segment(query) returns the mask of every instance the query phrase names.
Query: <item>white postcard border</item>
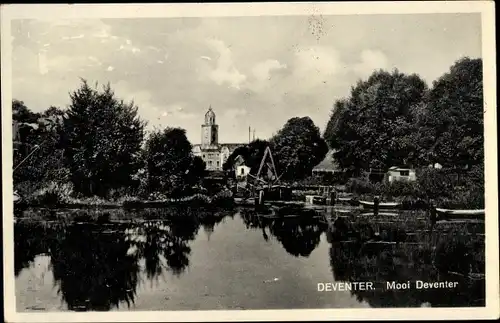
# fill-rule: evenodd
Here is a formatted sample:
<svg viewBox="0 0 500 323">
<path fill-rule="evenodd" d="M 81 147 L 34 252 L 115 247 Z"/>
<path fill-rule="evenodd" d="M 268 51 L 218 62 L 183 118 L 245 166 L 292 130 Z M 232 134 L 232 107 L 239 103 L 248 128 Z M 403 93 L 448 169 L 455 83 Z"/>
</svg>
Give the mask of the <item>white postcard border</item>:
<svg viewBox="0 0 500 323">
<path fill-rule="evenodd" d="M 401 2 L 285 3 L 191 4 L 156 4 L 138 5 L 134 4 L 106 5 L 2 5 L 1 16 L 2 129 L 3 204 L 4 268 L 4 304 L 5 320 L 11 322 L 84 322 L 99 321 L 103 322 L 194 321 L 241 321 L 246 320 L 263 321 L 286 320 L 292 321 L 315 320 L 398 319 L 431 319 L 498 318 L 500 311 L 499 271 L 498 250 L 498 195 L 496 115 L 496 61 L 494 1 L 425 1 L 405 2 Z M 51 20 L 55 18 L 76 19 L 92 18 L 203 17 L 281 15 L 325 15 L 447 13 L 476 13 L 482 14 L 482 48 L 484 83 L 485 170 L 486 218 L 486 308 L 417 308 L 274 310 L 155 311 L 147 312 L 140 311 L 95 313 L 16 313 L 13 262 L 13 247 L 12 154 L 12 142 L 11 89 L 12 83 L 10 22 L 14 19 L 34 19 Z"/>
</svg>

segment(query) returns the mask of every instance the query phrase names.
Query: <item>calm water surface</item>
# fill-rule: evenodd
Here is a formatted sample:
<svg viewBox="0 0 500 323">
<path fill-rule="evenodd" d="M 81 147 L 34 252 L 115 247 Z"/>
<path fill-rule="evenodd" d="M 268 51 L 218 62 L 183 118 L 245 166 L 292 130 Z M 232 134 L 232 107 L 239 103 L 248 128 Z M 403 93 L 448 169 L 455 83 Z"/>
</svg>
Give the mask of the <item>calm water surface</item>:
<svg viewBox="0 0 500 323">
<path fill-rule="evenodd" d="M 460 273 L 481 265 L 458 247 L 448 251 L 446 255 L 461 260 L 451 269 L 446 256 L 441 262 L 435 253 L 409 252 L 399 244 L 377 244 L 370 247 L 357 243 L 337 242 L 350 238 L 335 239 L 332 228 L 320 212 L 306 216 L 274 219 L 261 216 L 250 210 L 212 211 L 169 209 L 110 213 L 110 221 L 91 222 L 85 221 L 85 210 L 75 217 L 72 210 L 53 212 L 36 219 L 30 214 L 26 214 L 15 223 L 15 263 L 17 311 L 75 311 L 257 309 L 388 307 L 452 306 L 484 306 L 484 280 L 473 280 Z M 418 279 L 427 281 L 448 280 L 460 282 L 454 290 L 387 290 L 384 283 L 389 280 L 408 281 Z M 376 289 L 372 291 L 352 291 L 318 292 L 317 283 L 367 281 L 374 282 Z M 431 256 L 433 270 L 426 268 Z M 439 269 L 440 263 L 446 263 L 446 270 Z"/>
</svg>

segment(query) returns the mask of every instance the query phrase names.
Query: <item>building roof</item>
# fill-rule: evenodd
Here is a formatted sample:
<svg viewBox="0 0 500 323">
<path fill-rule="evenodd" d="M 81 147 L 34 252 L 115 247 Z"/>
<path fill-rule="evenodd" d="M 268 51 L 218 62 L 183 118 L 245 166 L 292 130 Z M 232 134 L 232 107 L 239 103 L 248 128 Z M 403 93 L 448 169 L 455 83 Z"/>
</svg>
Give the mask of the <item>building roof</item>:
<svg viewBox="0 0 500 323">
<path fill-rule="evenodd" d="M 390 170 L 409 170 L 414 168 L 407 166 L 406 166 L 393 166 L 388 169 Z"/>
<path fill-rule="evenodd" d="M 338 164 L 335 160 L 333 156 L 333 152 L 331 149 L 326 155 L 324 159 L 317 165 L 313 168 L 313 172 L 315 169 L 316 171 L 320 170 L 329 171 L 340 170 L 340 168 Z"/>
<path fill-rule="evenodd" d="M 246 145 L 245 143 L 223 143 L 219 144 L 220 146 L 227 147 L 231 150 L 234 149 L 238 148 L 238 147 Z"/>
<path fill-rule="evenodd" d="M 230 151 L 234 150 L 239 147 L 242 146 L 247 145 L 243 143 L 219 143 L 219 144 L 211 146 L 210 145 L 210 149 L 214 149 L 214 148 L 211 147 L 215 147 L 215 151 L 216 150 L 219 149 L 219 150 L 223 148 L 223 147 L 227 147 Z M 193 144 L 192 147 L 200 147 L 203 145 L 199 144 Z"/>
</svg>

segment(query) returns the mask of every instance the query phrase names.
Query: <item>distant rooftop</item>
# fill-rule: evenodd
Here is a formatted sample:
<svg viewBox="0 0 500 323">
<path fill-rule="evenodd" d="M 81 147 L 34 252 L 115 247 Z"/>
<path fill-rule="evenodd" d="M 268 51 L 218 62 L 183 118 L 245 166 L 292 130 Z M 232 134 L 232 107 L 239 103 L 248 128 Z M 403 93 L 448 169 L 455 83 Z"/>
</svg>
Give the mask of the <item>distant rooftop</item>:
<svg viewBox="0 0 500 323">
<path fill-rule="evenodd" d="M 338 164 L 335 160 L 333 156 L 333 150 L 329 150 L 324 159 L 317 165 L 312 169 L 318 171 L 322 170 L 325 171 L 330 171 L 339 170 L 340 168 Z"/>
</svg>

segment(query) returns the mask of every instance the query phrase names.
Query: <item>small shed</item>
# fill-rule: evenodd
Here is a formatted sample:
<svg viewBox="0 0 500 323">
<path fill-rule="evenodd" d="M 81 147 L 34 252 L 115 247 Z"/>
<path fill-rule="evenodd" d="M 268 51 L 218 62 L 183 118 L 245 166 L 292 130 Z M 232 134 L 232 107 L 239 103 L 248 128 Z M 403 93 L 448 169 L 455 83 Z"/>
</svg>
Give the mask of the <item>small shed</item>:
<svg viewBox="0 0 500 323">
<path fill-rule="evenodd" d="M 233 164 L 233 168 L 236 179 L 240 180 L 244 180 L 250 172 L 251 168 L 249 167 L 245 164 L 245 159 L 240 155 L 239 155 L 234 159 Z"/>
<path fill-rule="evenodd" d="M 390 167 L 387 173 L 387 178 L 389 182 L 402 181 L 416 181 L 416 172 L 414 168 L 403 166 L 392 166 L 394 167 Z"/>
<path fill-rule="evenodd" d="M 246 178 L 249 173 L 251 168 L 245 165 L 238 165 L 240 166 L 236 166 L 235 173 L 237 179 L 241 179 Z"/>
</svg>

